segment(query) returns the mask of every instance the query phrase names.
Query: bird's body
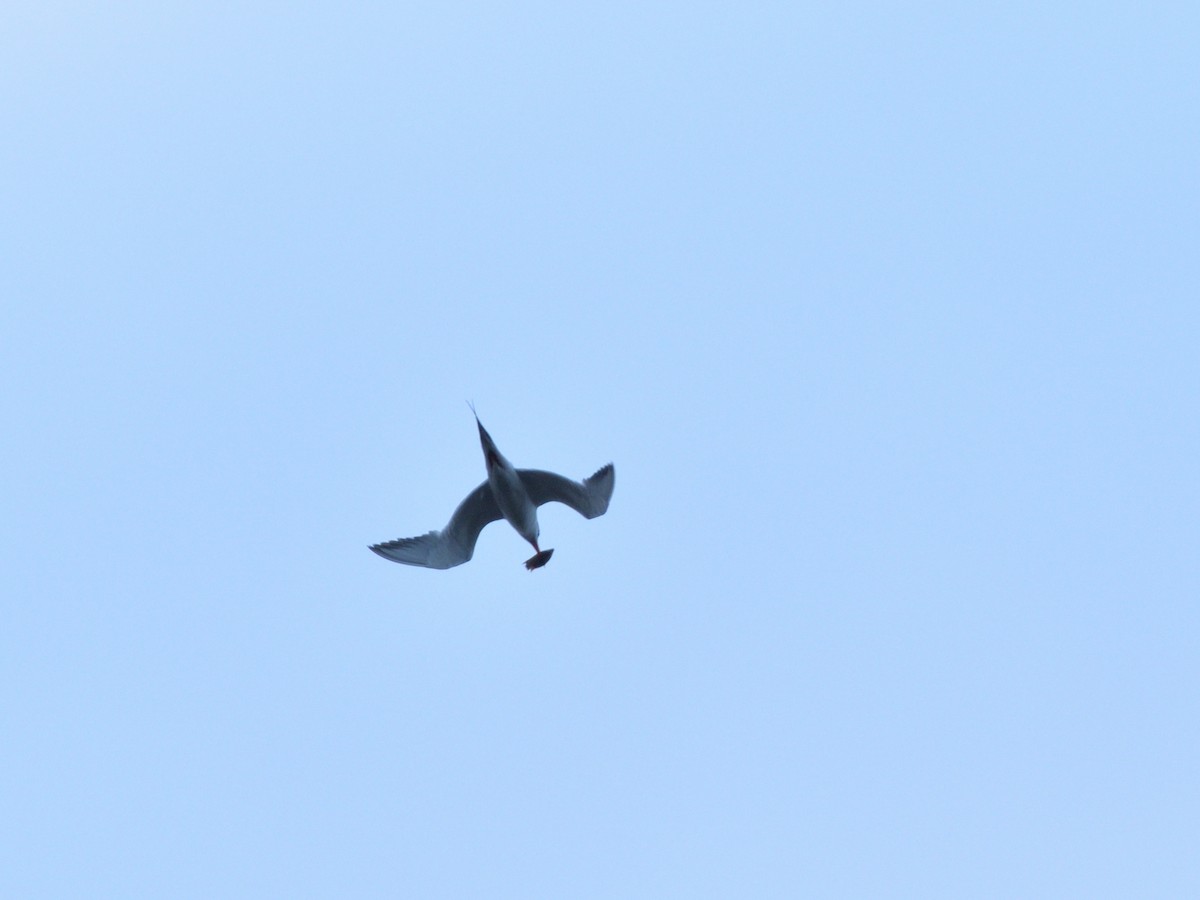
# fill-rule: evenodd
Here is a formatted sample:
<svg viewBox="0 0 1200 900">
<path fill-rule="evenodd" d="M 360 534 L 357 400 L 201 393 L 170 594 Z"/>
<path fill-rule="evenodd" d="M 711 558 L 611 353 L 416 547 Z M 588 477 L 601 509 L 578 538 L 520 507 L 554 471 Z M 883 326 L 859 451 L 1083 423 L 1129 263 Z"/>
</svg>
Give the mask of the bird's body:
<svg viewBox="0 0 1200 900">
<path fill-rule="evenodd" d="M 406 538 L 374 545 L 369 548 L 384 558 L 404 564 L 444 569 L 470 561 L 479 532 L 488 524 L 503 518 L 527 541 L 532 544 L 537 553 L 524 564 L 531 570 L 544 566 L 553 553 L 553 549 L 541 550 L 537 543 L 540 532 L 537 516 L 537 507 L 552 500 L 564 503 L 588 518 L 598 517 L 606 511 L 614 488 L 615 472 L 611 462 L 580 483 L 542 470 L 516 469 L 501 453 L 476 416 L 476 420 L 486 465 L 487 480 L 474 489 L 460 504 L 444 529 L 413 538 Z"/>
</svg>

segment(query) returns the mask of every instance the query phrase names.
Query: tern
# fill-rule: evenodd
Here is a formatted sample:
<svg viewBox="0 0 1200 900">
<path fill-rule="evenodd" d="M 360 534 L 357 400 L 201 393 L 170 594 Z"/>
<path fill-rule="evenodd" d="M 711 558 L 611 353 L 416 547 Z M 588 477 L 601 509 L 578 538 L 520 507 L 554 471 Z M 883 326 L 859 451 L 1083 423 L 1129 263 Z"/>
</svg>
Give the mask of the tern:
<svg viewBox="0 0 1200 900">
<path fill-rule="evenodd" d="M 369 549 L 385 559 L 404 564 L 444 570 L 465 563 L 472 558 L 478 535 L 487 524 L 504 518 L 535 550 L 535 555 L 524 562 L 530 572 L 547 564 L 554 550 L 540 548 L 537 507 L 549 502 L 562 502 L 589 519 L 605 514 L 614 489 L 615 471 L 611 462 L 580 483 L 548 471 L 515 468 L 501 453 L 471 407 L 475 416 L 486 465 L 487 480 L 474 489 L 458 506 L 445 528 L 416 537 L 404 538 L 373 545 Z"/>
</svg>

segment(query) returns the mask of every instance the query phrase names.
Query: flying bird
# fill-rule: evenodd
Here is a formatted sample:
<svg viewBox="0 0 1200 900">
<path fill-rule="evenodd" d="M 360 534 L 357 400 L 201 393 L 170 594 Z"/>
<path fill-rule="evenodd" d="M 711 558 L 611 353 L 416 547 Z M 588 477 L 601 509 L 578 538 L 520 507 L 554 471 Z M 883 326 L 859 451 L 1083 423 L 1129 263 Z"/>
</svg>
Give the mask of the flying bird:
<svg viewBox="0 0 1200 900">
<path fill-rule="evenodd" d="M 394 562 L 437 569 L 451 568 L 471 560 L 478 535 L 487 524 L 504 518 L 535 550 L 535 555 L 524 562 L 530 572 L 545 565 L 554 551 L 540 548 L 537 508 L 545 503 L 557 501 L 565 504 L 589 519 L 604 515 L 614 490 L 615 470 L 610 462 L 580 483 L 548 471 L 515 468 L 499 451 L 493 440 L 475 414 L 487 472 L 487 480 L 474 489 L 458 506 L 445 528 L 412 538 L 404 538 L 370 546 L 373 552 Z"/>
</svg>

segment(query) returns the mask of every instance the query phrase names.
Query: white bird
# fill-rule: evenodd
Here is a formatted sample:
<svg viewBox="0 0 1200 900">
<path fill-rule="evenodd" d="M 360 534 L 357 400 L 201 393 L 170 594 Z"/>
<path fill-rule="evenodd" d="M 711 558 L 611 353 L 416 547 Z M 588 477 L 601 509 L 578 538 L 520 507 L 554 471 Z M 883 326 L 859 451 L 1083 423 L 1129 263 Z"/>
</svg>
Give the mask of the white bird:
<svg viewBox="0 0 1200 900">
<path fill-rule="evenodd" d="M 551 472 L 516 468 L 501 454 L 475 414 L 488 477 L 461 502 L 445 528 L 418 537 L 404 538 L 370 546 L 373 552 L 394 562 L 439 569 L 454 567 L 471 560 L 478 535 L 487 524 L 504 518 L 535 548 L 535 555 L 524 563 L 529 571 L 546 565 L 554 549 L 541 550 L 537 543 L 540 532 L 536 508 L 551 501 L 564 503 L 589 519 L 605 514 L 614 489 L 615 473 L 613 465 L 609 463 L 580 483 Z"/>
</svg>

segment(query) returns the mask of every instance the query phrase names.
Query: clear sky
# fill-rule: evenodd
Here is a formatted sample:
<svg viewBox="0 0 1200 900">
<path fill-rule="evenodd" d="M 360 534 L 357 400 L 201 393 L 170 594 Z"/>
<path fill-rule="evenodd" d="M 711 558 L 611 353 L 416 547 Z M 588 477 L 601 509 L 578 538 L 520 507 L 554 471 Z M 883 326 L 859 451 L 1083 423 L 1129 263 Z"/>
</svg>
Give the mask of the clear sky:
<svg viewBox="0 0 1200 900">
<path fill-rule="evenodd" d="M 0 718 L 0 895 L 15 898 L 1200 897 L 1200 85 L 1195 4 L 627 3 L 16 3 L 0 11 L 0 503 Z M 469 565 L 434 572 L 381 561 L 366 545 L 439 527 L 485 472 L 468 398 L 510 460 L 581 477 L 612 460 L 617 486 L 608 516 L 588 522 L 562 506 L 541 511 L 548 567 L 527 574 L 528 546 L 505 524 L 487 528 Z"/>
</svg>

